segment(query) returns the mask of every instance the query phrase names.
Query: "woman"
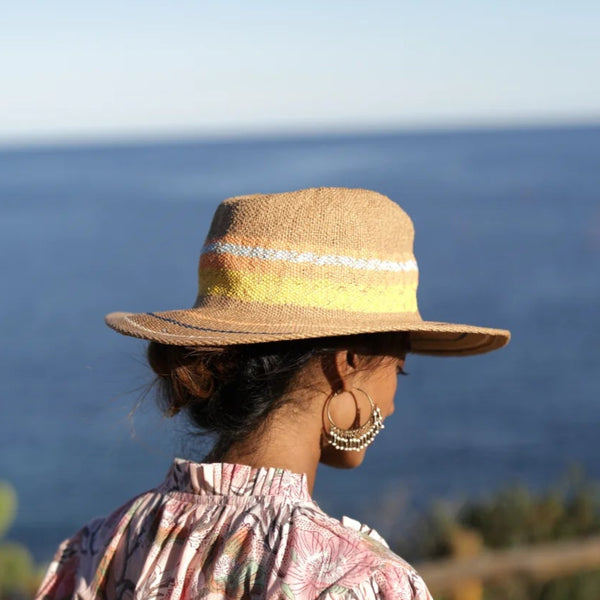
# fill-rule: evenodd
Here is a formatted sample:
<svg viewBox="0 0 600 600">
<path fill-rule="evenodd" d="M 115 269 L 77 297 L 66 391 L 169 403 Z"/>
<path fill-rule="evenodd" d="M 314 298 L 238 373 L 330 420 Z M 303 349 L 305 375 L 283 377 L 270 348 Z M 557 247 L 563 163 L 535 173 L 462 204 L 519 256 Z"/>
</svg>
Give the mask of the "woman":
<svg viewBox="0 0 600 600">
<path fill-rule="evenodd" d="M 420 577 L 371 530 L 351 520 L 338 521 L 325 515 L 310 498 L 319 462 L 346 469 L 356 467 L 394 409 L 395 384 L 408 352 L 438 355 L 469 355 L 497 349 L 509 342 L 508 331 L 422 320 L 416 305 L 417 267 L 412 251 L 413 227 L 409 217 L 392 201 L 376 192 L 324 187 L 289 193 L 231 198 L 218 206 L 200 260 L 198 297 L 192 309 L 137 314 L 110 313 L 107 324 L 121 333 L 150 340 L 147 356 L 159 382 L 161 404 L 169 416 L 183 410 L 200 430 L 214 435 L 215 447 L 201 464 L 177 458 L 162 485 L 134 499 L 108 517 L 94 521 L 61 546 L 38 593 L 38 598 L 266 598 L 270 599 L 363 598 L 425 599 L 431 597 Z"/>
</svg>

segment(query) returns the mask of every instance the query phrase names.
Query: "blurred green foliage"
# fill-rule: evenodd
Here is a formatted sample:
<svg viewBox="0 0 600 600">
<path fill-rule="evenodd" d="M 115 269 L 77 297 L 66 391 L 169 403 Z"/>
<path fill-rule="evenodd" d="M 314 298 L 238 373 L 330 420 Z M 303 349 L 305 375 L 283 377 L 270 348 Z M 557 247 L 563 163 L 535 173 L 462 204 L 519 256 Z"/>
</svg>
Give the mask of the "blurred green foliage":
<svg viewBox="0 0 600 600">
<path fill-rule="evenodd" d="M 40 582 L 40 569 L 36 566 L 28 549 L 20 544 L 7 541 L 0 541 L 0 599 L 5 600 L 20 600 L 32 597 Z M 0 482 L 0 539 L 3 538 L 15 519 L 18 505 L 17 495 L 13 487 L 5 482 Z"/>
<path fill-rule="evenodd" d="M 587 479 L 581 469 L 573 468 L 552 488 L 535 493 L 522 485 L 511 485 L 481 499 L 469 501 L 459 506 L 438 502 L 416 521 L 410 533 L 401 539 L 392 540 L 394 549 L 400 554 L 412 561 L 445 557 L 456 554 L 457 532 L 474 532 L 479 536 L 485 547 L 497 549 L 583 537 L 600 533 L 600 485 Z M 600 600 L 600 571 L 592 571 L 542 583 L 513 578 L 508 581 L 487 586 L 484 591 L 484 600 Z"/>
<path fill-rule="evenodd" d="M 17 507 L 17 496 L 14 488 L 7 483 L 0 481 L 0 539 L 4 537 L 4 536 L 16 517 Z"/>
<path fill-rule="evenodd" d="M 458 516 L 459 523 L 480 532 L 487 547 L 501 548 L 524 544 L 537 543 L 571 538 L 600 533 L 600 489 L 597 485 L 587 481 L 580 470 L 574 469 L 556 487 L 545 492 L 536 494 L 521 486 L 513 486 L 499 492 L 485 502 L 468 503 L 463 507 Z"/>
</svg>

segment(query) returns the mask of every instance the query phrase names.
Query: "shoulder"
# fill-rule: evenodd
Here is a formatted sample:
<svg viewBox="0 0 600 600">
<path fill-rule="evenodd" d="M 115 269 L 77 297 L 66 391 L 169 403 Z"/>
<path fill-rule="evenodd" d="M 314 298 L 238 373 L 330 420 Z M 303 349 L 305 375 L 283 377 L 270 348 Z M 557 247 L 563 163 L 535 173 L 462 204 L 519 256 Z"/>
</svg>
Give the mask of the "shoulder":
<svg viewBox="0 0 600 600">
<path fill-rule="evenodd" d="M 35 598 L 39 600 L 46 600 L 72 597 L 75 593 L 78 581 L 81 577 L 82 559 L 86 554 L 86 550 L 94 536 L 93 532 L 101 528 L 105 520 L 99 517 L 82 528 L 76 534 L 62 542 L 58 548 L 44 576 Z"/>
<path fill-rule="evenodd" d="M 132 518 L 142 505 L 148 508 L 155 504 L 159 494 L 152 490 L 132 499 L 105 517 L 97 517 L 85 525 L 71 537 L 61 543 L 52 560 L 43 579 L 35 598 L 47 600 L 74 596 L 80 584 L 89 585 L 95 578 L 100 561 L 112 556 L 111 549 L 117 546 L 125 529 L 131 525 Z"/>
<path fill-rule="evenodd" d="M 429 600 L 431 597 L 426 585 L 420 576 L 410 564 L 391 550 L 383 537 L 379 535 L 377 531 L 368 526 L 348 517 L 343 517 L 340 524 L 347 530 L 358 533 L 365 545 L 380 561 L 376 570 L 364 586 L 369 592 L 379 593 L 373 597 L 394 598 L 408 598 L 422 600 Z"/>
<path fill-rule="evenodd" d="M 302 523 L 302 519 L 296 521 L 288 575 L 301 577 L 305 587 L 312 581 L 314 596 L 324 600 L 338 598 L 372 599 L 391 598 L 399 600 L 430 600 L 430 596 L 422 579 L 407 562 L 390 550 L 384 539 L 369 527 L 346 517 L 339 521 L 319 511 L 312 511 L 306 515 L 307 522 Z M 311 565 L 319 555 L 319 565 Z"/>
</svg>

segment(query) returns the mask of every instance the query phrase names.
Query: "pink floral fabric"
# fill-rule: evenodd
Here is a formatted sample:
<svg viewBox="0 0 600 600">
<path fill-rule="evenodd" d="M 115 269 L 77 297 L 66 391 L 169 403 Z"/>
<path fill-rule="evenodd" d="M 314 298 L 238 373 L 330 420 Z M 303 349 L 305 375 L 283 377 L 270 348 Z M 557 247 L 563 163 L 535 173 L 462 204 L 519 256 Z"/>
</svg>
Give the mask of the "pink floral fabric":
<svg viewBox="0 0 600 600">
<path fill-rule="evenodd" d="M 120 600 L 255 599 L 311 600 L 356 599 L 432 600 L 423 582 L 411 567 L 388 549 L 384 541 L 372 531 L 349 519 L 340 522 L 327 516 L 310 497 L 305 476 L 280 469 L 255 469 L 244 465 L 222 464 L 202 464 L 176 459 L 162 485 L 135 498 L 106 518 L 94 520 L 61 545 L 36 596 L 36 600 L 91 599 Z"/>
</svg>

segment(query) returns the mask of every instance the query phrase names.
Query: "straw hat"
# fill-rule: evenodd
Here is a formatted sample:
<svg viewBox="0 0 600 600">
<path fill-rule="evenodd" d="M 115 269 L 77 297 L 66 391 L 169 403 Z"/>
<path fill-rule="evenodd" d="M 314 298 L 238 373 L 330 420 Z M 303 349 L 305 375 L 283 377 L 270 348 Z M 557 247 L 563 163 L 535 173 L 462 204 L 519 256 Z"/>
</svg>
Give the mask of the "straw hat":
<svg viewBox="0 0 600 600">
<path fill-rule="evenodd" d="M 120 333 L 172 345 L 217 346 L 376 332 L 401 331 L 410 332 L 412 352 L 435 355 L 464 355 L 484 353 L 504 346 L 511 336 L 508 331 L 476 326 L 425 321 L 420 316 L 417 304 L 418 269 L 413 253 L 414 228 L 411 220 L 399 206 L 383 195 L 362 189 L 318 188 L 278 194 L 244 196 L 227 199 L 217 207 L 200 259 L 198 296 L 193 308 L 136 314 L 115 312 L 106 316 L 106 323 Z"/>
</svg>

